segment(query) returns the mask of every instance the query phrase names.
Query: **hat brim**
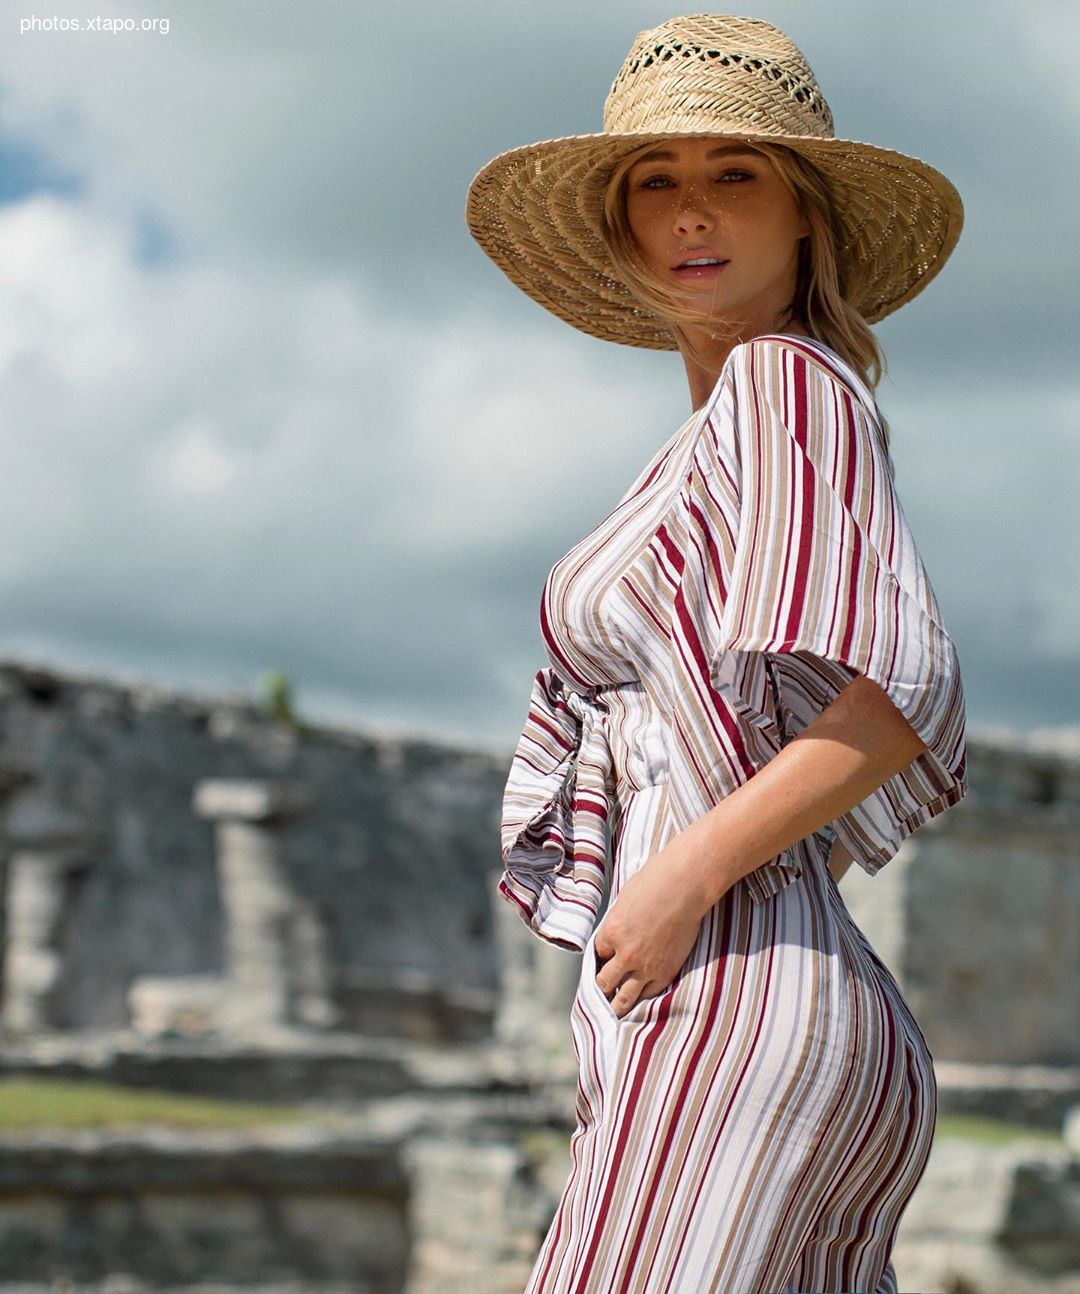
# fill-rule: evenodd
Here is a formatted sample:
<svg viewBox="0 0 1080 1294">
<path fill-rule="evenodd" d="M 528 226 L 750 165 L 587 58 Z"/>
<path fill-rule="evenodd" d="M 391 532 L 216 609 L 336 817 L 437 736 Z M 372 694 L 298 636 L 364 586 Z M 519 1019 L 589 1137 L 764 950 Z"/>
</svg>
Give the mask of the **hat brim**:
<svg viewBox="0 0 1080 1294">
<path fill-rule="evenodd" d="M 594 337 L 650 349 L 676 349 L 670 328 L 635 298 L 613 269 L 601 231 L 603 196 L 614 167 L 622 158 L 641 147 L 671 139 L 729 133 L 717 132 L 596 133 L 541 141 L 501 153 L 480 170 L 471 183 L 466 206 L 466 222 L 475 241 L 520 289 L 564 321 Z M 930 164 L 896 151 L 853 140 L 739 131 L 739 139 L 785 144 L 815 164 L 830 184 L 842 232 L 838 253 L 844 267 L 848 301 L 870 324 L 881 320 L 920 293 L 940 271 L 956 245 L 963 225 L 963 203 L 954 185 Z"/>
</svg>

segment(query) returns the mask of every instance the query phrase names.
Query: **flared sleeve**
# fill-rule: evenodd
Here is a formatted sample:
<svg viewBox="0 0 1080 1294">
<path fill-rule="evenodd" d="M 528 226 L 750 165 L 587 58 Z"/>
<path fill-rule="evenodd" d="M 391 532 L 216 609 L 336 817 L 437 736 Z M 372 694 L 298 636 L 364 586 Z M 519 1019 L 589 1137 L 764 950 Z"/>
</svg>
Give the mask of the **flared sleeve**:
<svg viewBox="0 0 1080 1294">
<path fill-rule="evenodd" d="M 864 801 L 828 825 L 855 861 L 871 876 L 890 859 L 910 832 L 958 802 L 966 792 L 965 702 L 958 658 L 894 486 L 894 469 L 874 402 L 865 386 L 833 360 L 832 353 L 800 339 L 760 338 L 736 347 L 729 360 L 729 397 L 733 442 L 705 434 L 701 442 L 713 489 L 733 491 L 735 522 L 726 588 L 715 590 L 719 618 L 710 665 L 713 685 L 745 712 L 756 707 L 744 684 L 763 663 L 772 697 L 772 711 L 759 722 L 778 724 L 781 746 L 808 725 L 858 674 L 879 684 L 927 746 L 925 751 Z"/>
<path fill-rule="evenodd" d="M 528 712 L 505 787 L 501 817 L 502 871 L 498 894 L 514 905 L 530 929 L 542 940 L 582 953 L 597 921 L 605 894 L 614 801 L 614 776 L 607 732 L 608 713 L 598 688 L 583 693 L 569 688 L 550 666 L 540 669 L 534 678 Z"/>
</svg>

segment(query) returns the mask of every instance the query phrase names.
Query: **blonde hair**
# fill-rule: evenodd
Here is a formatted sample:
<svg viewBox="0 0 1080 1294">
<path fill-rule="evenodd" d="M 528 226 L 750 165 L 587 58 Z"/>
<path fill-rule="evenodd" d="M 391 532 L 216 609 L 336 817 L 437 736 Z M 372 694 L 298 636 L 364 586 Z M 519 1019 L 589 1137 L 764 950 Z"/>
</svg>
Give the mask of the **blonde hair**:
<svg viewBox="0 0 1080 1294">
<path fill-rule="evenodd" d="M 839 229 L 833 198 L 825 177 L 810 161 L 785 145 L 764 141 L 746 141 L 747 147 L 768 157 L 810 225 L 810 235 L 800 239 L 795 294 L 779 327 L 798 322 L 810 336 L 827 345 L 849 363 L 873 391 L 886 371 L 884 352 L 864 319 L 847 300 L 848 289 L 838 257 Z M 672 290 L 658 282 L 645 263 L 631 231 L 626 212 L 627 175 L 633 164 L 652 145 L 645 145 L 617 163 L 606 188 L 603 210 L 603 233 L 616 271 L 640 302 L 668 323 L 679 348 L 708 368 L 707 359 L 684 332 L 686 326 L 705 328 L 715 337 L 735 340 L 739 325 L 727 327 L 717 316 L 689 311 Z"/>
</svg>

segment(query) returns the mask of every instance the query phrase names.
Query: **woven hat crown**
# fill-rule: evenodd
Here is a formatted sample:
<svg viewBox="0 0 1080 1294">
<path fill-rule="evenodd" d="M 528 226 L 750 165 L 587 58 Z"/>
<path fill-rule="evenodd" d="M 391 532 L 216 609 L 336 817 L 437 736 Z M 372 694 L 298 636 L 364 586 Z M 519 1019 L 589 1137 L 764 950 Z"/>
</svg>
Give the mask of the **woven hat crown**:
<svg viewBox="0 0 1080 1294">
<path fill-rule="evenodd" d="M 761 20 L 708 14 L 677 18 L 639 34 L 612 85 L 604 106 L 605 133 L 700 132 L 711 134 L 749 132 L 832 138 L 834 130 L 833 116 L 803 55 L 782 31 Z"/>
</svg>

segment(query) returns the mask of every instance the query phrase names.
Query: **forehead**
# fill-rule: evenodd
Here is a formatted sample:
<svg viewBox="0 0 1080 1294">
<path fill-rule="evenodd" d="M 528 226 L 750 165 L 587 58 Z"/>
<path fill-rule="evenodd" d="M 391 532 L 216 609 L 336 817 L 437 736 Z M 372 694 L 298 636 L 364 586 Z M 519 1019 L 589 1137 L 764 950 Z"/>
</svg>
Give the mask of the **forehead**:
<svg viewBox="0 0 1080 1294">
<path fill-rule="evenodd" d="M 762 156 L 758 151 L 742 141 L 736 140 L 705 139 L 703 140 L 676 140 L 657 145 L 637 157 L 632 165 L 656 161 L 676 161 L 701 153 L 706 161 L 731 155 Z"/>
</svg>

